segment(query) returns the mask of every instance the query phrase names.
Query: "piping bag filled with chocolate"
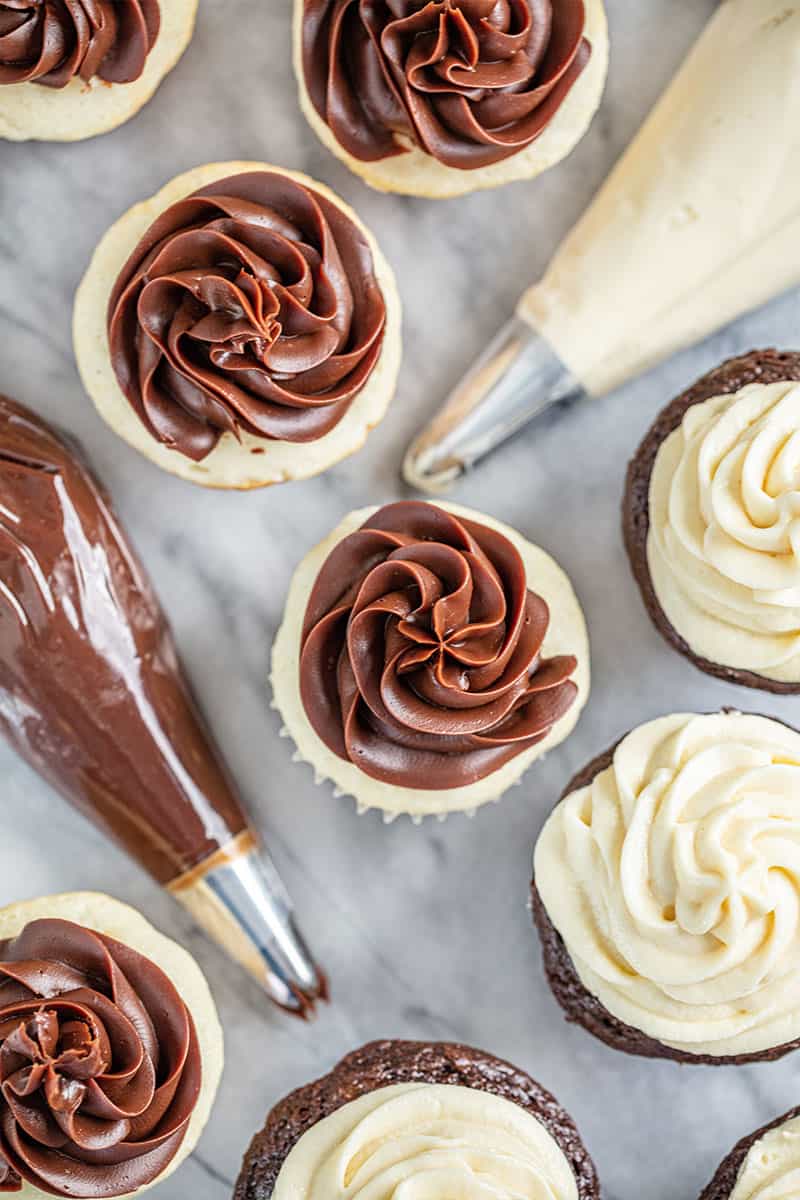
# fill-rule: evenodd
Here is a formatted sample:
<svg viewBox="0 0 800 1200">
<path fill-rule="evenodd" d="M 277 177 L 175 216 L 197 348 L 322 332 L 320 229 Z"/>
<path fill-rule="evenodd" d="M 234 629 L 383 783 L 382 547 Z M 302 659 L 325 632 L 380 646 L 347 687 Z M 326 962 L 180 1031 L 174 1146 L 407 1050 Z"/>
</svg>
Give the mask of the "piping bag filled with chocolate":
<svg viewBox="0 0 800 1200">
<path fill-rule="evenodd" d="M 722 0 L 687 59 L 592 203 L 556 253 L 544 277 L 522 296 L 516 313 L 408 450 L 403 473 L 410 484 L 430 491 L 445 487 L 550 405 L 606 393 L 800 283 L 800 8 L 783 0 Z"/>
<path fill-rule="evenodd" d="M 68 443 L 32 413 L 0 395 L 0 728 L 11 745 L 71 803 L 118 843 L 189 910 L 204 930 L 257 979 L 272 1000 L 288 1011 L 307 1018 L 326 986 L 295 924 L 291 903 L 269 858 L 259 848 L 226 767 L 207 730 L 181 668 L 167 622 L 151 586 L 103 492 L 83 461 L 78 448 Z"/>
</svg>

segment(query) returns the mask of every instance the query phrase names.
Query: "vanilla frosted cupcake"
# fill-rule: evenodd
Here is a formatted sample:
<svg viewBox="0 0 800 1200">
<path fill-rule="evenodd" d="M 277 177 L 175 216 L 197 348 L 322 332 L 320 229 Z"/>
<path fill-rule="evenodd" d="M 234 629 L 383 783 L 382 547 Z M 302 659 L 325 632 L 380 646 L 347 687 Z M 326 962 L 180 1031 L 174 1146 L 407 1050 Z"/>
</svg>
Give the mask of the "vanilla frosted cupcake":
<svg viewBox="0 0 800 1200">
<path fill-rule="evenodd" d="M 343 1200 L 347 1197 L 458 1197 L 464 1200 L 517 1200 L 520 1196 L 553 1200 L 599 1200 L 600 1190 L 594 1165 L 570 1116 L 548 1092 L 521 1070 L 484 1052 L 458 1044 L 387 1041 L 371 1043 L 345 1057 L 326 1077 L 301 1088 L 275 1106 L 245 1156 L 233 1200 Z"/>
<path fill-rule="evenodd" d="M 18 141 L 30 139 L 61 141 L 81 140 L 111 130 L 129 119 L 147 102 L 186 49 L 193 32 L 198 0 L 59 0 L 0 0 L 0 137 Z"/>
<path fill-rule="evenodd" d="M 723 364 L 674 401 L 657 419 L 630 465 L 624 509 L 625 539 L 632 567 L 653 622 L 670 643 L 706 672 L 743 685 L 786 695 L 800 690 L 800 354 L 756 351 Z"/>
<path fill-rule="evenodd" d="M 273 649 L 272 675 L 275 703 L 302 759 L 356 800 L 361 809 L 379 808 L 389 817 L 467 811 L 500 798 L 534 760 L 561 742 L 574 728 L 589 693 L 589 647 L 583 615 L 567 576 L 548 555 L 506 526 L 470 509 L 414 500 L 351 513 L 303 560 L 292 581 L 284 619 Z"/>
<path fill-rule="evenodd" d="M 800 1194 L 800 1108 L 796 1108 L 742 1139 L 720 1165 L 712 1181 L 702 1193 L 700 1200 L 792 1200 Z"/>
<path fill-rule="evenodd" d="M 770 718 L 731 712 L 707 715 L 677 714 L 643 724 L 575 777 L 547 822 L 535 847 L 533 899 L 549 982 L 567 1016 L 616 1049 L 640 1055 L 711 1064 L 777 1059 L 800 1042 L 800 733 Z"/>
<path fill-rule="evenodd" d="M 171 1174 L 196 1146 L 213 1104 L 223 1065 L 222 1034 L 211 995 L 199 968 L 187 952 L 152 928 L 136 910 L 98 893 L 72 893 L 17 903 L 0 910 L 0 1189 L 32 1199 L 44 1196 L 120 1197 L 148 1189 Z"/>
<path fill-rule="evenodd" d="M 166 471 L 210 487 L 247 489 L 315 475 L 360 448 L 370 430 L 381 420 L 393 395 L 400 363 L 400 303 L 392 272 L 371 234 L 333 192 L 303 175 L 257 163 L 229 162 L 196 168 L 172 180 L 156 196 L 130 209 L 104 236 L 79 289 L 74 314 L 75 351 L 83 382 L 101 415 L 120 436 Z"/>
<path fill-rule="evenodd" d="M 608 34 L 603 0 L 396 0 L 392 4 L 366 5 L 344 0 L 295 0 L 295 64 L 304 114 L 323 142 L 356 173 L 378 190 L 441 198 L 534 177 L 564 158 L 583 137 L 600 103 L 608 67 Z"/>
</svg>

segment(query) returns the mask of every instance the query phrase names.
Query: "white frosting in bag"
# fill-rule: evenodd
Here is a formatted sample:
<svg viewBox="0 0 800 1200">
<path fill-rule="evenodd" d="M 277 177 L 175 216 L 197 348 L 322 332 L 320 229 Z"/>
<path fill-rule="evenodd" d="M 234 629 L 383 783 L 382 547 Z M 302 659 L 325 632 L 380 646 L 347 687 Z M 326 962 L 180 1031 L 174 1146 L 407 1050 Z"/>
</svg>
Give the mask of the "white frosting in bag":
<svg viewBox="0 0 800 1200">
<path fill-rule="evenodd" d="M 695 1054 L 720 1056 L 758 1053 L 800 1038 L 800 734 L 768 718 L 733 713 L 708 715 L 678 714 L 647 723 L 623 738 L 609 767 L 558 804 L 540 836 L 535 853 L 535 882 L 550 919 L 561 935 L 582 983 L 615 1017 L 664 1044 Z"/>
<path fill-rule="evenodd" d="M 639 132 L 581 219 L 559 248 L 542 281 L 525 293 L 518 309 L 591 393 L 599 395 L 629 380 L 681 348 L 693 344 L 800 281 L 800 169 L 800 8 L 784 0 L 724 0 Z"/>
</svg>

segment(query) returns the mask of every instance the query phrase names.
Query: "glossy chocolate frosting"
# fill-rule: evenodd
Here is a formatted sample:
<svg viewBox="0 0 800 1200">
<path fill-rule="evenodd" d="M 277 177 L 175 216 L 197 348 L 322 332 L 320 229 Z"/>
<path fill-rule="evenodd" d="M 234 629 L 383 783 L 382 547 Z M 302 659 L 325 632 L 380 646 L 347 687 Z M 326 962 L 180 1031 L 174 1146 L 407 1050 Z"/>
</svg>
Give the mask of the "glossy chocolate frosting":
<svg viewBox="0 0 800 1200">
<path fill-rule="evenodd" d="M 363 161 L 378 160 L 404 152 L 395 135 L 401 135 L 450 168 L 469 169 L 492 165 L 525 149 L 546 129 L 589 60 L 591 47 L 583 35 L 585 26 L 584 0 L 304 0 L 303 61 L 306 84 L 315 108 L 345 150 Z"/>
<path fill-rule="evenodd" d="M 65 87 L 75 77 L 87 82 L 95 77 L 107 83 L 129 83 L 139 78 L 160 30 L 160 0 L 68 0 L 0 0 L 0 84 L 15 84 L 32 81 L 55 88 Z"/>
<path fill-rule="evenodd" d="M 118 278 L 109 303 L 108 328 L 111 358 L 120 386 L 145 427 L 160 442 L 197 461 L 207 456 L 225 432 L 298 443 L 318 440 L 337 425 L 367 381 L 381 354 L 386 311 L 366 236 L 334 202 L 284 174 L 255 170 L 212 183 L 166 210 L 142 238 Z"/>
<path fill-rule="evenodd" d="M 444 789 L 473 784 L 543 739 L 574 702 L 578 688 L 570 678 L 578 663 L 569 655 L 544 660 L 540 654 L 550 618 L 547 604 L 527 587 L 525 566 L 517 550 L 502 534 L 425 502 L 400 502 L 383 507 L 335 547 L 322 567 L 310 596 L 304 622 L 300 668 L 301 695 L 307 715 L 318 735 L 330 749 L 376 779 L 411 788 Z"/>
<path fill-rule="evenodd" d="M 222 759 L 211 741 L 179 663 L 169 629 L 149 581 L 133 553 L 107 499 L 77 453 L 32 413 L 0 396 L 0 730 L 25 759 L 164 884 L 172 881 L 245 830 L 246 821 Z"/>
<path fill-rule="evenodd" d="M 182 1143 L 200 1092 L 202 1068 L 199 1046 L 191 1016 L 170 981 L 152 961 L 109 937 L 61 919 L 31 921 L 16 938 L 0 942 L 0 1191 L 19 1191 L 23 1180 L 53 1195 L 92 1198 L 122 1196 L 155 1181 L 173 1160 Z"/>
</svg>

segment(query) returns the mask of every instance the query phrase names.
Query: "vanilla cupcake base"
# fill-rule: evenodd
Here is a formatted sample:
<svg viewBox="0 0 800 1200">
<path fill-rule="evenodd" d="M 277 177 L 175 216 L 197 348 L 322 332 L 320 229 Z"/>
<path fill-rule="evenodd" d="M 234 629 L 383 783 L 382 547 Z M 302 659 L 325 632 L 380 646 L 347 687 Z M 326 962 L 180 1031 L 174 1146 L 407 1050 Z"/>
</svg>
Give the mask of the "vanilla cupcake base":
<svg viewBox="0 0 800 1200">
<path fill-rule="evenodd" d="M 607 19 L 603 0 L 586 0 L 585 35 L 593 47 L 590 60 L 546 129 L 534 142 L 511 157 L 491 165 L 470 170 L 448 167 L 405 139 L 398 137 L 398 143 L 407 148 L 407 153 L 376 161 L 366 161 L 356 158 L 341 145 L 314 106 L 307 87 L 303 65 L 303 20 L 304 0 L 294 0 L 294 61 L 301 106 L 307 120 L 323 144 L 355 173 L 376 190 L 435 199 L 446 199 L 536 177 L 568 156 L 585 135 L 600 105 L 608 72 L 609 42 Z"/>
<path fill-rule="evenodd" d="M 77 292 L 73 320 L 74 349 L 83 384 L 103 420 L 130 445 L 167 472 L 210 488 L 247 490 L 315 476 L 361 448 L 370 432 L 382 419 L 395 392 L 401 357 L 401 303 L 393 272 L 373 236 L 356 215 L 331 189 L 302 174 L 261 162 L 235 161 L 203 165 L 177 176 L 154 196 L 130 208 L 103 236 Z M 341 421 L 324 436 L 310 443 L 280 442 L 241 432 L 240 440 L 226 432 L 212 452 L 199 463 L 158 442 L 141 421 L 119 386 L 108 349 L 107 312 L 111 292 L 121 271 L 140 239 L 165 209 L 204 186 L 233 175 L 263 170 L 284 175 L 334 203 L 366 237 L 373 257 L 375 274 L 386 304 L 386 323 L 381 354 L 368 380 Z"/>
<path fill-rule="evenodd" d="M 486 777 L 467 786 L 440 791 L 399 787 L 370 777 L 352 763 L 339 757 L 322 742 L 308 719 L 300 695 L 299 660 L 303 624 L 308 601 L 319 571 L 335 546 L 362 525 L 375 510 L 374 506 L 350 513 L 299 565 L 290 584 L 284 619 L 273 646 L 271 680 L 275 706 L 284 721 L 284 735 L 292 738 L 296 747 L 296 759 L 312 766 L 317 782 L 332 781 L 338 793 L 353 796 L 361 813 L 378 808 L 389 821 L 404 813 L 419 821 L 426 815 L 444 816 L 457 811 L 469 813 L 488 803 L 499 801 L 503 794 L 518 781 L 532 763 L 560 743 L 573 731 L 590 691 L 589 641 L 583 613 L 566 572 L 544 551 L 526 540 L 515 530 L 482 513 L 457 505 L 441 503 L 437 506 L 460 517 L 474 520 L 506 536 L 522 556 L 530 587 L 548 603 L 551 621 L 543 646 L 543 656 L 571 654 L 579 660 L 573 678 L 579 690 L 574 703 L 543 741 L 523 752 Z"/>
<path fill-rule="evenodd" d="M 22 901 L 0 909 L 0 940 L 15 938 L 30 922 L 50 918 L 65 920 L 112 937 L 150 960 L 165 973 L 175 987 L 194 1020 L 202 1061 L 202 1081 L 201 1090 L 184 1141 L 174 1159 L 156 1181 L 130 1195 L 139 1195 L 162 1182 L 176 1170 L 194 1150 L 210 1115 L 222 1074 L 224 1055 L 222 1030 L 208 985 L 197 963 L 182 947 L 159 932 L 135 909 L 105 894 L 88 892 L 74 892 Z M 14 1194 L 23 1200 L 53 1200 L 50 1195 L 24 1181 L 21 1190 Z"/>
<path fill-rule="evenodd" d="M 0 138 L 11 140 L 77 141 L 108 132 L 132 118 L 153 95 L 163 80 L 182 56 L 193 35 L 198 0 L 161 0 L 161 27 L 156 41 L 147 57 L 142 75 L 129 84 L 110 84 L 96 77 L 87 83 L 79 78 L 72 79 L 64 88 L 56 89 L 32 82 L 0 85 Z"/>
</svg>

